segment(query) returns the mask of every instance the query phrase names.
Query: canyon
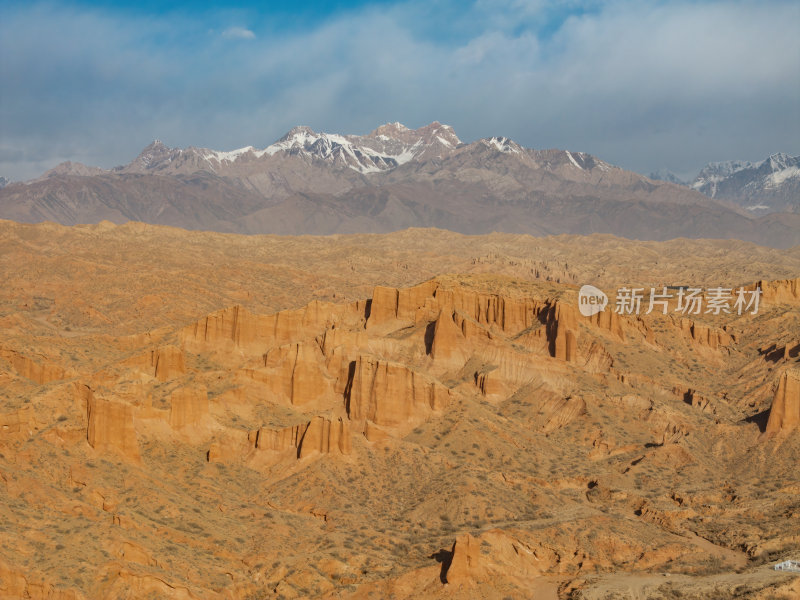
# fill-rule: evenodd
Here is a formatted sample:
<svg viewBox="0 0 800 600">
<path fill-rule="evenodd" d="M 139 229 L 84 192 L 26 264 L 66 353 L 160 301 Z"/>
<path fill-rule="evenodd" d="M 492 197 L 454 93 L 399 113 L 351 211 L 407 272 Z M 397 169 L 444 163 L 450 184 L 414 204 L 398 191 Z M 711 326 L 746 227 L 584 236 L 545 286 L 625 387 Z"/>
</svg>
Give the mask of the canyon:
<svg viewBox="0 0 800 600">
<path fill-rule="evenodd" d="M 606 598 L 632 590 L 648 598 L 713 597 L 793 598 L 800 592 L 800 578 L 770 569 L 774 561 L 796 557 L 800 542 L 797 466 L 800 450 L 800 252 L 718 240 L 633 241 L 606 236 L 467 235 L 417 228 L 391 234 L 293 238 L 196 232 L 138 223 L 67 226 L 0 221 L 0 324 L 0 528 L 0 596 L 12 598 L 103 599 L 142 598 Z M 758 313 L 682 314 L 673 301 L 664 313 L 619 314 L 613 310 L 615 292 L 623 287 L 664 285 L 762 289 Z M 595 284 L 613 299 L 606 311 L 585 318 L 578 312 L 578 290 L 583 283 Z"/>
</svg>

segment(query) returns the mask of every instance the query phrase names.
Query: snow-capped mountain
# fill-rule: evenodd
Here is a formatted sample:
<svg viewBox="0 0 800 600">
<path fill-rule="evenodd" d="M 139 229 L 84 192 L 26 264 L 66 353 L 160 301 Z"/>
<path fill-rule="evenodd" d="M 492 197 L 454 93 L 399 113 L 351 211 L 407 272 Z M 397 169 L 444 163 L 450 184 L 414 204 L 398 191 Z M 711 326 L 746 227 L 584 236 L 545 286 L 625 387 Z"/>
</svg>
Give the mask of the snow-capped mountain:
<svg viewBox="0 0 800 600">
<path fill-rule="evenodd" d="M 242 165 L 277 155 L 290 155 L 319 160 L 335 167 L 348 168 L 362 174 L 387 171 L 410 161 L 441 157 L 461 145 L 461 141 L 450 126 L 435 122 L 414 131 L 399 123 L 386 124 L 366 135 L 344 135 L 328 133 L 318 133 L 306 126 L 295 127 L 279 140 L 263 149 L 259 149 L 249 146 L 230 151 L 218 151 L 205 148 L 170 148 L 157 140 L 147 146 L 131 164 L 117 169 L 122 172 L 135 172 L 195 169 L 209 169 L 215 172 L 235 164 Z"/>
<path fill-rule="evenodd" d="M 11 181 L 7 178 L 2 176 L 0 176 L 0 189 L 1 189 L 7 185 Z"/>
<path fill-rule="evenodd" d="M 343 135 L 313 132 L 309 127 L 297 127 L 293 129 L 277 142 L 260 152 L 272 155 L 281 152 L 296 153 L 329 161 L 334 165 L 347 167 L 362 173 L 372 173 L 390 170 L 409 161 L 430 158 L 440 158 L 462 143 L 451 127 L 435 122 L 416 130 L 411 130 L 399 123 L 386 124 L 378 128 L 366 136 Z"/>
<path fill-rule="evenodd" d="M 663 181 L 680 185 L 687 185 L 689 184 L 676 174 L 668 169 L 663 168 L 659 170 L 651 173 L 650 172 L 649 178 L 653 180 L 659 181 Z"/>
<path fill-rule="evenodd" d="M 485 151 L 493 155 L 514 157 L 530 166 L 583 179 L 595 167 L 605 172 L 614 167 L 586 153 L 561 150 L 534 150 L 523 147 L 507 137 L 497 136 L 466 144 L 460 140 L 451 126 L 435 122 L 417 129 L 411 129 L 399 123 L 388 123 L 365 135 L 347 135 L 317 132 L 306 126 L 295 127 L 277 141 L 260 150 L 252 146 L 225 151 L 194 147 L 170 147 L 156 139 L 143 149 L 135 159 L 126 165 L 107 170 L 72 162 L 62 163 L 47 172 L 36 181 L 62 175 L 89 176 L 103 173 L 132 174 L 190 175 L 199 171 L 248 180 L 248 184 L 269 195 L 273 195 L 275 181 L 285 179 L 288 163 L 295 165 L 289 171 L 308 169 L 326 173 L 325 177 L 350 180 L 354 177 L 389 173 L 401 166 L 411 163 L 419 165 L 431 160 L 440 161 L 459 155 L 471 156 L 477 160 L 486 160 Z"/>
<path fill-rule="evenodd" d="M 710 163 L 703 168 L 695 179 L 690 183 L 690 187 L 712 198 L 733 201 L 751 211 L 763 213 L 781 211 L 800 212 L 800 156 L 793 156 L 783 153 L 777 153 L 760 162 L 733 161 Z"/>
<path fill-rule="evenodd" d="M 313 234 L 391 231 L 408 227 L 439 227 L 467 233 L 506 232 L 543 235 L 563 233 L 608 233 L 641 239 L 668 239 L 674 237 L 731 237 L 787 247 L 800 242 L 800 214 L 762 221 L 743 216 L 741 211 L 708 199 L 688 187 L 658 182 L 609 164 L 590 154 L 570 150 L 525 148 L 507 137 L 495 136 L 464 144 L 450 126 L 435 122 L 414 130 L 392 122 L 362 136 L 316 132 L 308 127 L 295 127 L 275 142 L 260 149 L 252 146 L 225 151 L 194 147 L 173 148 L 156 139 L 128 164 L 110 170 L 64 162 L 36 180 L 0 189 L 0 218 L 28 221 L 52 220 L 66 224 L 133 220 L 188 228 L 245 233 Z"/>
</svg>

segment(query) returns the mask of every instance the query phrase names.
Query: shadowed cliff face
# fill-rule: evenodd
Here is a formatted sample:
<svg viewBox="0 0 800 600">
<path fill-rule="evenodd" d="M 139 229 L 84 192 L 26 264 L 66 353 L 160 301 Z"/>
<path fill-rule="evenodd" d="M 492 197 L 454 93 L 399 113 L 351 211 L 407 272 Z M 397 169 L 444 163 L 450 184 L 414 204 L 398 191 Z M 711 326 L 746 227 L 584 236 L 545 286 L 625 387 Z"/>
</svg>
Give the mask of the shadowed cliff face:
<svg viewBox="0 0 800 600">
<path fill-rule="evenodd" d="M 757 249 L 748 257 L 764 266 L 762 307 L 757 315 L 660 313 L 625 316 L 609 310 L 585 318 L 577 311 L 578 286 L 570 274 L 598 272 L 602 241 L 591 255 L 554 239 L 539 252 L 560 257 L 537 265 L 519 240 L 439 239 L 428 232 L 408 232 L 380 252 L 366 252 L 346 291 L 337 294 L 329 265 L 341 265 L 328 241 L 308 239 L 309 257 L 270 250 L 282 266 L 271 279 L 259 245 L 286 241 L 224 239 L 228 259 L 216 261 L 215 234 L 172 235 L 183 252 L 205 239 L 208 251 L 184 268 L 185 255 L 151 232 L 115 228 L 96 235 L 98 247 L 51 260 L 60 267 L 34 281 L 8 263 L 0 345 L 0 526 L 5 523 L 0 559 L 0 593 L 13 597 L 114 598 L 140 597 L 191 598 L 313 597 L 490 598 L 572 590 L 601 599 L 630 584 L 656 598 L 668 572 L 670 585 L 691 598 L 723 593 L 791 594 L 793 582 L 761 565 L 796 547 L 798 432 L 798 280 L 788 277 L 794 255 Z M 694 252 L 698 285 L 724 284 L 741 256 L 685 241 Z M 610 295 L 620 286 L 647 280 L 632 267 L 630 281 L 608 273 L 648 251 L 646 246 L 615 240 L 617 261 L 594 280 Z M 410 285 L 404 245 L 420 257 L 414 268 L 453 271 L 463 247 L 475 251 L 460 275 L 441 275 Z M 57 229 L 38 239 L 37 228 L 13 230 L 17 257 L 80 232 Z M 143 249 L 157 272 L 172 276 L 127 298 L 126 276 L 147 278 L 148 268 L 120 259 Z M 658 245 L 667 278 L 683 255 Z M 88 276 L 77 292 L 70 288 L 77 259 Z M 243 294 L 238 274 L 251 271 L 249 295 Z M 294 289 L 305 289 L 304 301 L 292 301 Z"/>
</svg>

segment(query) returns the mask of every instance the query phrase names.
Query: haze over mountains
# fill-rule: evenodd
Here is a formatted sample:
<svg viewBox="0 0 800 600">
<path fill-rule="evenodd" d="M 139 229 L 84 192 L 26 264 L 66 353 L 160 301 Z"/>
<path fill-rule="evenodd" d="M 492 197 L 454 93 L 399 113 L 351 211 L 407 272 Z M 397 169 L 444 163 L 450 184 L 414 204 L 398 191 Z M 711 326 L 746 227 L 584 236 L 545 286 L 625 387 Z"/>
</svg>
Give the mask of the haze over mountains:
<svg viewBox="0 0 800 600">
<path fill-rule="evenodd" d="M 736 204 L 719 202 L 686 187 L 653 180 L 619 168 L 583 152 L 526 149 L 506 137 L 494 137 L 463 144 L 451 127 L 435 122 L 413 131 L 398 123 L 386 124 L 363 136 L 317 133 L 307 127 L 295 127 L 277 142 L 261 150 L 251 146 L 228 152 L 199 148 L 171 148 L 156 140 L 128 165 L 106 170 L 75 163 L 63 163 L 32 182 L 6 185 L 0 192 L 0 217 L 25 222 L 54 221 L 64 224 L 137 221 L 196 229 L 243 233 L 316 234 L 386 232 L 411 227 L 438 227 L 471 234 L 499 231 L 534 235 L 608 233 L 630 238 L 660 240 L 678 237 L 735 238 L 782 248 L 800 243 L 800 218 L 791 191 L 768 206 L 796 213 L 758 216 Z M 717 181 L 718 190 L 728 186 Z"/>
<path fill-rule="evenodd" d="M 736 160 L 710 163 L 705 166 L 694 179 L 688 182 L 682 180 L 673 173 L 664 170 L 651 174 L 651 178 L 689 186 L 709 197 L 733 202 L 756 215 L 782 211 L 796 213 L 800 212 L 800 156 L 791 156 L 785 153 L 776 153 L 761 161 L 753 162 Z"/>
</svg>

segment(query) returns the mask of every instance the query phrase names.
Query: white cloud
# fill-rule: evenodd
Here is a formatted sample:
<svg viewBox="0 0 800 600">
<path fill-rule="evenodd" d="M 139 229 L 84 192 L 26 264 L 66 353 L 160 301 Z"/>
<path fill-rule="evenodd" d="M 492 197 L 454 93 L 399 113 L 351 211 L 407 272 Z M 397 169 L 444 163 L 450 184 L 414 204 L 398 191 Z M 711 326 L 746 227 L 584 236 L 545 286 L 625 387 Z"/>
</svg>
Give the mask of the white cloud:
<svg viewBox="0 0 800 600">
<path fill-rule="evenodd" d="M 533 148 L 556 147 L 588 151 L 617 164 L 647 173 L 665 166 L 679 173 L 699 169 L 706 161 L 739 158 L 755 160 L 779 150 L 800 154 L 800 42 L 796 33 L 800 20 L 800 6 L 779 0 L 767 2 L 652 3 L 623 0 L 587 4 L 592 9 L 567 19 L 544 37 L 514 24 L 541 13 L 540 1 L 486 0 L 471 13 L 459 14 L 460 26 L 452 36 L 448 18 L 429 14 L 429 3 L 412 2 L 349 14 L 310 29 L 275 31 L 241 45 L 208 34 L 207 22 L 116 19 L 86 11 L 21 9 L 0 23 L 0 81 L 4 82 L 0 113 L 0 174 L 17 178 L 39 175 L 42 165 L 64 156 L 107 167 L 128 161 L 154 137 L 179 146 L 195 145 L 226 149 L 248 145 L 265 146 L 299 123 L 330 131 L 363 133 L 388 120 L 419 126 L 435 119 L 453 125 L 462 140 L 503 134 Z M 494 6 L 503 18 L 485 18 Z"/>
<path fill-rule="evenodd" d="M 254 32 L 246 28 L 235 26 L 232 27 L 229 27 L 223 31 L 221 35 L 226 38 L 234 39 L 238 39 L 251 40 L 257 38 Z"/>
</svg>

